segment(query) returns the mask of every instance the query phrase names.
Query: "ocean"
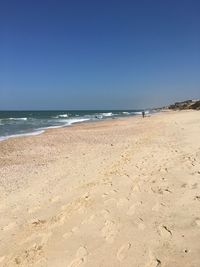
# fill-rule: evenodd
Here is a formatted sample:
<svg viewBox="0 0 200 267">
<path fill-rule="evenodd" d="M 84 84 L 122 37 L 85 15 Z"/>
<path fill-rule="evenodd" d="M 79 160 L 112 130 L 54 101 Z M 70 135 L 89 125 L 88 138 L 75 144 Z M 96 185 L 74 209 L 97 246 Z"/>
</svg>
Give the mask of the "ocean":
<svg viewBox="0 0 200 267">
<path fill-rule="evenodd" d="M 141 115 L 141 110 L 106 110 L 102 111 L 96 110 L 61 110 L 53 111 L 0 111 L 0 141 L 13 137 L 24 135 L 37 135 L 43 133 L 45 129 L 52 128 L 56 128 L 69 126 L 73 124 L 88 121 L 95 121 L 120 117 L 130 116 Z M 148 113 L 150 111 L 145 111 Z"/>
</svg>

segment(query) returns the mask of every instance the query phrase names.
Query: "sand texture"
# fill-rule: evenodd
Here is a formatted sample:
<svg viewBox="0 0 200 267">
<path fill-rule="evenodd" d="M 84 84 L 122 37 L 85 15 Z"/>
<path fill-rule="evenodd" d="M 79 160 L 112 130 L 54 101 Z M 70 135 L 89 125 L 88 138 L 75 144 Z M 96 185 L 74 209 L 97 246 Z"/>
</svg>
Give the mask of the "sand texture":
<svg viewBox="0 0 200 267">
<path fill-rule="evenodd" d="M 96 123 L 87 123 L 65 128 L 49 130 L 42 135 L 9 139 L 0 143 L 0 266 L 75 267 L 81 266 L 95 267 L 200 267 L 200 111 L 185 111 L 175 112 L 171 111 L 142 119 L 141 117 L 109 120 Z"/>
</svg>

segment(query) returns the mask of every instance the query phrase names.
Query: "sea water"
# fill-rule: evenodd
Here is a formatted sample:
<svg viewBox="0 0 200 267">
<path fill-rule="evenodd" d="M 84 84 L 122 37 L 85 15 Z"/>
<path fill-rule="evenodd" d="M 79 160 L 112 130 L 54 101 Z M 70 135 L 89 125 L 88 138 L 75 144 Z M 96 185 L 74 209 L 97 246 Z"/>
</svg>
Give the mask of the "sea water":
<svg viewBox="0 0 200 267">
<path fill-rule="evenodd" d="M 141 110 L 106 110 L 102 111 L 96 110 L 61 110 L 45 111 L 0 111 L 0 141 L 13 137 L 24 135 L 35 135 L 40 134 L 48 128 L 57 128 L 62 127 L 69 126 L 75 123 L 90 121 L 94 121 L 112 118 L 139 115 L 141 114 Z"/>
</svg>

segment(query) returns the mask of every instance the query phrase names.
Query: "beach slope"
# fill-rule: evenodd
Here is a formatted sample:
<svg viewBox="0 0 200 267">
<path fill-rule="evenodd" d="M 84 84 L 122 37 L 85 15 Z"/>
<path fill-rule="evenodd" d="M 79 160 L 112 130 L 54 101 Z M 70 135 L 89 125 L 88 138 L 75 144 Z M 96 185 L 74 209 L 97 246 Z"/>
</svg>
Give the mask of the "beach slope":
<svg viewBox="0 0 200 267">
<path fill-rule="evenodd" d="M 86 123 L 60 129 L 51 129 L 40 135 L 27 137 L 15 138 L 0 142 L 0 266 L 46 266 L 53 267 L 58 266 L 75 267 L 79 266 L 96 267 L 170 267 L 196 267 L 200 266 L 200 112 L 191 110 L 176 112 L 164 112 L 147 118 L 135 117 L 109 120 L 93 123 Z"/>
</svg>

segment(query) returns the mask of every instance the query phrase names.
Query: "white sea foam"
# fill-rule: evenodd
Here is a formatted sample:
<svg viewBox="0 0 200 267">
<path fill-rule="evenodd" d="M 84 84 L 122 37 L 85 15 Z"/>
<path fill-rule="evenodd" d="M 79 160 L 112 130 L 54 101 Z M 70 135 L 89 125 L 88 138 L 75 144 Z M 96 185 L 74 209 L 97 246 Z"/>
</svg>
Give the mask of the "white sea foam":
<svg viewBox="0 0 200 267">
<path fill-rule="evenodd" d="M 137 112 L 133 112 L 132 114 L 137 115 L 142 115 L 142 111 L 135 111 Z M 149 114 L 149 110 L 143 111 L 145 112 L 145 114 Z"/>
<path fill-rule="evenodd" d="M 142 115 L 142 112 L 137 111 L 139 112 L 134 112 L 131 114 L 138 115 Z"/>
<path fill-rule="evenodd" d="M 83 119 L 79 118 L 81 119 L 72 119 L 60 120 L 60 122 L 64 123 L 61 125 L 54 125 L 46 127 L 40 128 L 38 129 L 40 130 L 53 129 L 62 128 L 66 126 L 72 125 L 72 124 L 81 122 L 90 120 L 89 118 L 87 119 Z"/>
<path fill-rule="evenodd" d="M 8 120 L 19 120 L 26 121 L 28 119 L 25 117 L 23 118 L 8 118 Z"/>
<path fill-rule="evenodd" d="M 70 125 L 76 123 L 82 122 L 84 121 L 88 121 L 91 119 L 89 118 L 83 118 L 77 119 L 79 118 L 76 119 L 75 117 L 74 119 L 70 119 L 66 120 L 66 125 Z"/>
<path fill-rule="evenodd" d="M 98 119 L 103 119 L 103 115 L 95 115 L 95 118 Z"/>
<path fill-rule="evenodd" d="M 57 116 L 60 118 L 67 118 L 68 116 L 68 114 L 62 114 Z"/>
<path fill-rule="evenodd" d="M 127 115 L 131 114 L 128 112 L 122 112 L 122 114 Z"/>
<path fill-rule="evenodd" d="M 58 118 L 68 118 L 70 116 L 67 114 L 61 114 L 59 115 L 58 115 L 52 118 L 60 119 Z"/>
<path fill-rule="evenodd" d="M 109 113 L 102 113 L 99 115 L 103 115 L 105 117 L 109 117 L 115 115 L 111 112 L 107 112 Z"/>
<path fill-rule="evenodd" d="M 44 133 L 46 129 L 60 128 L 71 125 L 75 123 L 77 123 L 87 121 L 91 119 L 87 118 L 83 118 L 77 119 L 79 118 L 75 119 L 76 118 L 72 119 L 62 120 L 61 122 L 65 123 L 64 124 L 55 126 L 51 126 L 42 128 L 40 128 L 36 131 L 28 133 L 18 134 L 11 135 L 7 136 L 2 136 L 0 137 L 0 141 L 2 141 L 6 140 L 10 138 L 20 137 L 27 136 L 31 136 L 38 135 Z"/>
<path fill-rule="evenodd" d="M 0 141 L 2 141 L 6 140 L 10 138 L 20 137 L 27 136 L 34 136 L 42 134 L 44 131 L 45 130 L 39 130 L 41 131 L 37 131 L 29 133 L 17 134 L 6 136 L 2 136 L 0 137 Z"/>
</svg>

